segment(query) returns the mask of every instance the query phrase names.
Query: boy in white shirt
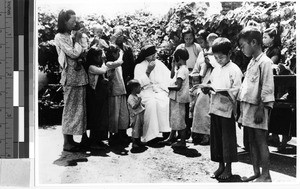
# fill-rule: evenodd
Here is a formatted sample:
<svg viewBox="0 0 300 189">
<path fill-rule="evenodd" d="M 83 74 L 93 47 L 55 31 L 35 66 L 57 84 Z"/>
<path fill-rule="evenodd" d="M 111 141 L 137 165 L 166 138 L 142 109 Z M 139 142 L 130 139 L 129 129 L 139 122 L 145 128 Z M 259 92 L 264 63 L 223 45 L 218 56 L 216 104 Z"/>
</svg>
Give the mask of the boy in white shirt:
<svg viewBox="0 0 300 189">
<path fill-rule="evenodd" d="M 212 161 L 219 162 L 219 166 L 212 176 L 214 178 L 225 180 L 229 179 L 232 175 L 232 171 L 231 166 L 232 162 L 237 162 L 237 146 L 235 118 L 236 110 L 236 99 L 242 80 L 242 73 L 238 66 L 230 60 L 231 50 L 232 46 L 230 41 L 226 38 L 219 38 L 215 39 L 211 48 L 216 60 L 220 66 L 215 67 L 211 74 L 210 82 L 211 81 L 210 86 L 202 88 L 203 93 L 207 94 L 210 93 L 211 97 L 209 113 L 211 117 L 210 139 L 211 159 Z"/>
</svg>

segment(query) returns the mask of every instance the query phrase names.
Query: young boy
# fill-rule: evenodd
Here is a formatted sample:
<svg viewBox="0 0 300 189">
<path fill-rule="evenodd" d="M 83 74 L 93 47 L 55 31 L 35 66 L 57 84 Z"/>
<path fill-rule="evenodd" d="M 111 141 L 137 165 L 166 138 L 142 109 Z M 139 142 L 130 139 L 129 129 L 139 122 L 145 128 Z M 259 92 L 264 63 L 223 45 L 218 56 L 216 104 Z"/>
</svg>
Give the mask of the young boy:
<svg viewBox="0 0 300 189">
<path fill-rule="evenodd" d="M 235 118 L 236 106 L 236 99 L 242 80 L 242 73 L 238 66 L 231 61 L 230 58 L 232 46 L 230 41 L 226 38 L 218 38 L 213 42 L 212 51 L 219 66 L 215 67 L 211 74 L 211 78 L 210 79 L 211 83 L 210 87 L 201 88 L 204 94 L 210 93 L 211 99 L 209 113 L 211 116 L 210 140 L 211 158 L 212 161 L 219 162 L 219 166 L 218 168 L 211 177 L 223 180 L 229 179 L 232 175 L 232 170 L 231 166 L 232 162 L 237 162 L 237 146 Z"/>
<path fill-rule="evenodd" d="M 175 65 L 174 64 L 171 73 L 171 78 L 175 75 L 174 79 L 175 83 L 175 86 L 169 87 L 170 108 L 170 112 L 169 121 L 170 119 L 171 132 L 169 136 L 166 140 L 162 141 L 163 144 L 169 145 L 174 141 L 177 130 L 180 137 L 180 141 L 172 144 L 172 147 L 186 147 L 186 123 L 185 119 L 186 111 L 186 104 L 190 102 L 189 89 L 189 71 L 187 67 L 186 62 L 189 57 L 189 53 L 185 48 L 181 48 L 176 50 L 174 54 Z M 175 73 L 175 66 L 177 70 Z"/>
<path fill-rule="evenodd" d="M 257 182 L 272 182 L 269 170 L 269 151 L 266 138 L 268 131 L 268 121 L 270 109 L 273 107 L 274 97 L 274 85 L 272 67 L 272 60 L 265 55 L 262 51 L 262 34 L 256 27 L 245 27 L 240 33 L 238 37 L 239 46 L 244 54 L 248 57 L 253 57 L 247 67 L 247 71 L 245 73 L 245 77 L 238 95 L 238 99 L 240 102 L 240 106 L 241 114 L 238 122 L 244 126 L 248 134 L 250 146 L 250 152 L 254 171 L 254 175 L 244 180 L 249 181 L 256 179 Z M 259 162 L 261 162 L 262 169 L 262 173 L 260 173 L 260 169 Z"/>
<path fill-rule="evenodd" d="M 127 85 L 130 91 L 130 95 L 129 95 L 127 100 L 129 112 L 130 114 L 130 125 L 132 128 L 132 148 L 136 148 L 145 146 L 141 143 L 142 130 L 143 132 L 144 116 L 145 108 L 143 104 L 141 103 L 142 99 L 139 95 L 141 91 L 141 86 L 137 79 L 133 79 L 129 81 Z"/>
</svg>

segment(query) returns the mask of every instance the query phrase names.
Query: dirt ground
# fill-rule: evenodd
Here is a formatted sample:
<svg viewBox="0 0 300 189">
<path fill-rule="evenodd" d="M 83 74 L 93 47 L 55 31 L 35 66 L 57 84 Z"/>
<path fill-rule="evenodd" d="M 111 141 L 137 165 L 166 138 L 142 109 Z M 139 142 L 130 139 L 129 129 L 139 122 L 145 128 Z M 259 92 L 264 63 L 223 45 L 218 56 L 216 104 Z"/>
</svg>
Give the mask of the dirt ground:
<svg viewBox="0 0 300 189">
<path fill-rule="evenodd" d="M 61 131 L 61 126 L 52 126 L 39 129 L 37 134 L 36 161 L 36 180 L 38 185 L 67 184 L 120 183 L 191 183 L 195 184 L 210 183 L 218 183 L 218 180 L 209 177 L 217 168 L 218 164 L 214 162 L 210 161 L 210 151 L 208 146 L 195 145 L 189 141 L 186 149 L 174 150 L 169 146 L 147 146 L 142 152 L 131 152 L 131 143 L 126 149 L 128 153 L 122 153 L 117 149 L 109 149 L 105 151 L 99 151 L 83 153 L 70 153 L 61 151 L 63 142 Z M 296 138 L 292 138 L 287 149 L 284 153 L 279 153 L 276 148 L 270 146 L 271 156 L 271 176 L 274 183 L 293 183 L 297 182 L 296 175 Z M 232 166 L 234 176 L 232 177 L 231 182 L 239 182 L 241 177 L 249 176 L 253 173 L 248 153 L 243 149 L 242 134 L 242 130 L 237 128 L 238 149 L 239 155 L 238 154 L 239 161 Z M 80 142 L 80 136 L 76 136 L 75 140 Z"/>
</svg>

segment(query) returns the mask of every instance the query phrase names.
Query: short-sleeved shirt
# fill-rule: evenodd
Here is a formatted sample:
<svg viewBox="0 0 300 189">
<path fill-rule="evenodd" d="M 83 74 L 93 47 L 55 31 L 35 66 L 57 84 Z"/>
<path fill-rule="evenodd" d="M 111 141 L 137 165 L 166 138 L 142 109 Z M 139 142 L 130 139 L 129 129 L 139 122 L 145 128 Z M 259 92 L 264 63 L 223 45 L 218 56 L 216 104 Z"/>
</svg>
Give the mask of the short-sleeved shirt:
<svg viewBox="0 0 300 189">
<path fill-rule="evenodd" d="M 174 78 L 176 82 L 177 78 L 181 78 L 183 80 L 181 88 L 179 91 L 170 90 L 169 93 L 169 98 L 176 101 L 177 102 L 182 103 L 186 103 L 190 102 L 189 87 L 189 71 L 186 65 L 182 65 L 177 71 Z"/>
<path fill-rule="evenodd" d="M 209 113 L 220 116 L 228 118 L 231 118 L 233 111 L 235 111 L 236 105 L 236 100 L 239 89 L 241 85 L 243 75 L 239 67 L 234 63 L 230 61 L 230 62 L 223 66 L 219 66 L 215 68 L 214 69 L 211 74 L 211 86 L 215 89 L 222 89 L 227 90 L 230 96 L 231 97 L 228 97 L 218 93 L 214 94 L 211 95 L 211 101 Z"/>
<path fill-rule="evenodd" d="M 144 111 L 145 109 L 142 104 L 141 102 L 139 106 L 138 104 L 138 107 L 134 109 L 133 107 L 137 105 L 139 101 L 137 96 L 130 94 L 127 100 L 129 112 L 131 117 L 135 116 Z"/>
<path fill-rule="evenodd" d="M 186 47 L 185 44 L 181 44 L 177 46 L 176 50 L 182 48 L 186 48 L 189 54 L 189 58 L 186 62 L 186 66 L 187 64 L 188 69 L 192 70 L 194 68 L 197 58 L 199 54 L 202 50 L 201 46 L 197 43 L 193 43 L 190 47 Z"/>
</svg>

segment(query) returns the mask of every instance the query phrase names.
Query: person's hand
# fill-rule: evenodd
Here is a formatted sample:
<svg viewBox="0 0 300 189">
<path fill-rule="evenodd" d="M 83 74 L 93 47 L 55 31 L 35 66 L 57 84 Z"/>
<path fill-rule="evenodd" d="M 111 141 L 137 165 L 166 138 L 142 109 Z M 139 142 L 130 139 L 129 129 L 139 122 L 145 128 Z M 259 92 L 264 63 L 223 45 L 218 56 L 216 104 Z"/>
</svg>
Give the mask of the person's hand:
<svg viewBox="0 0 300 189">
<path fill-rule="evenodd" d="M 209 94 L 207 93 L 211 92 L 209 91 L 213 89 L 210 87 L 203 87 L 202 89 L 201 87 L 201 91 L 205 94 Z"/>
<path fill-rule="evenodd" d="M 79 42 L 81 40 L 82 36 L 82 32 L 80 30 L 76 32 L 75 35 L 75 42 Z"/>
<path fill-rule="evenodd" d="M 259 124 L 263 122 L 264 113 L 263 108 L 264 107 L 259 106 L 256 112 L 255 113 L 254 118 L 254 122 L 255 124 Z"/>
<path fill-rule="evenodd" d="M 149 62 L 146 72 L 147 73 L 149 73 L 150 74 L 155 67 L 156 63 L 155 65 L 155 61 L 150 61 L 152 62 Z"/>
</svg>

